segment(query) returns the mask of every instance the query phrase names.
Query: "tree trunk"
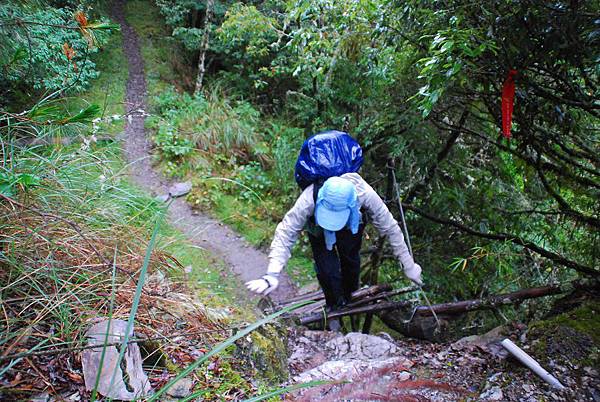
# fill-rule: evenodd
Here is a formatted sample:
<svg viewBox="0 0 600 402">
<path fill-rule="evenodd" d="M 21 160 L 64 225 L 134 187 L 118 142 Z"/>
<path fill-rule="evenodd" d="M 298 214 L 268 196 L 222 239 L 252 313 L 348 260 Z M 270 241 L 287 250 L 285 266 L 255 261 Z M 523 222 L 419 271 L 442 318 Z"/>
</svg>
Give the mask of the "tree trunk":
<svg viewBox="0 0 600 402">
<path fill-rule="evenodd" d="M 199 94 L 202 89 L 203 81 L 206 70 L 205 63 L 206 55 L 209 46 L 210 28 L 214 6 L 214 0 L 207 0 L 206 5 L 205 17 L 204 22 L 204 33 L 201 44 L 200 49 L 200 53 L 198 61 L 198 71 L 195 88 L 195 94 Z"/>
</svg>

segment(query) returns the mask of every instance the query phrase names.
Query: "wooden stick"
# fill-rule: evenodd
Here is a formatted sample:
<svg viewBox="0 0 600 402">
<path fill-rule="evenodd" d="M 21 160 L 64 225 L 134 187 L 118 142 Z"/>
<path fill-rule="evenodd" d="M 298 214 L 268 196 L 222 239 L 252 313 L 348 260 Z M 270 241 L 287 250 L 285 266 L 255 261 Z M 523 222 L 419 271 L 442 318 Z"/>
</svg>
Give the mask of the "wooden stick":
<svg viewBox="0 0 600 402">
<path fill-rule="evenodd" d="M 549 384 L 555 388 L 561 390 L 565 389 L 565 386 L 557 379 L 542 367 L 538 362 L 507 338 L 502 341 L 501 344 L 504 348 L 530 369 L 541 378 Z"/>
<path fill-rule="evenodd" d="M 380 293 L 389 291 L 393 289 L 391 285 L 385 284 L 380 284 L 357 290 L 352 293 L 352 301 L 357 300 L 362 298 L 367 297 Z M 278 305 L 277 308 L 282 308 L 295 302 L 309 300 L 319 301 L 324 299 L 324 295 L 322 291 L 318 291 L 298 296 L 294 298 L 289 299 L 284 303 Z"/>
<path fill-rule="evenodd" d="M 386 310 L 392 310 L 411 306 L 411 301 L 400 301 L 398 302 L 384 302 L 353 308 L 336 311 L 330 313 L 326 315 L 326 319 L 331 319 L 346 316 L 351 316 L 366 313 L 373 313 Z M 324 316 L 322 312 L 319 312 L 300 318 L 300 325 L 305 325 L 323 320 Z"/>
</svg>

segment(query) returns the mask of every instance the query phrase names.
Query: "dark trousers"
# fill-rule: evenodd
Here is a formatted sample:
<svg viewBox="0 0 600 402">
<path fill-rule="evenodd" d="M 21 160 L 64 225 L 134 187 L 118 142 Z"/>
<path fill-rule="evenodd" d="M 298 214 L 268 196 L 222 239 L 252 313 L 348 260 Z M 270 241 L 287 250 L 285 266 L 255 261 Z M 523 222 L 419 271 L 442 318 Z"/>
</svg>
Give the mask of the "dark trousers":
<svg viewBox="0 0 600 402">
<path fill-rule="evenodd" d="M 359 288 L 360 261 L 360 251 L 364 226 L 361 224 L 357 234 L 352 234 L 350 230 L 346 229 L 336 232 L 336 242 L 332 250 L 327 250 L 323 234 L 316 236 L 309 233 L 309 238 L 311 245 L 315 262 L 315 267 L 317 278 L 324 293 L 327 306 L 334 309 L 343 305 L 351 300 L 351 293 Z"/>
</svg>

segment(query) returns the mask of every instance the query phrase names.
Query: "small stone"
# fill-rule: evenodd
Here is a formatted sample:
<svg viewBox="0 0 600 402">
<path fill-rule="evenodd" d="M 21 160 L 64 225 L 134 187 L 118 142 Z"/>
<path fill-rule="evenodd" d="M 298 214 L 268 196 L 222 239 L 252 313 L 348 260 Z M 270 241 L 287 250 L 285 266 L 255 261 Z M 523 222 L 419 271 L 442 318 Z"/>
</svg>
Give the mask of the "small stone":
<svg viewBox="0 0 600 402">
<path fill-rule="evenodd" d="M 497 386 L 495 386 L 486 391 L 480 395 L 479 399 L 481 400 L 488 401 L 499 401 L 503 399 L 503 394 L 501 389 Z"/>
<path fill-rule="evenodd" d="M 184 267 L 184 272 L 188 274 L 190 274 L 191 273 L 193 269 L 192 265 L 187 265 L 189 266 Z"/>
<path fill-rule="evenodd" d="M 170 198 L 169 194 L 164 194 L 166 195 L 162 195 L 155 197 L 155 200 L 158 202 L 163 203 L 167 202 Z"/>
<path fill-rule="evenodd" d="M 489 377 L 488 378 L 488 382 L 494 382 L 500 379 L 502 375 L 502 373 L 500 372 L 493 374 Z"/>
<path fill-rule="evenodd" d="M 174 198 L 182 196 L 187 194 L 191 191 L 192 187 L 192 183 L 189 181 L 186 182 L 176 183 L 172 185 L 169 189 L 169 195 Z"/>
<path fill-rule="evenodd" d="M 191 380 L 187 378 L 183 378 L 178 380 L 174 385 L 167 390 L 166 394 L 173 397 L 178 398 L 184 398 L 190 395 L 193 384 Z"/>
<path fill-rule="evenodd" d="M 409 380 L 411 376 L 410 372 L 406 371 L 403 371 L 399 373 L 398 378 L 399 381 L 405 381 Z"/>
<path fill-rule="evenodd" d="M 50 401 L 50 395 L 46 392 L 43 393 L 36 396 L 31 399 L 31 402 L 46 402 Z"/>
</svg>

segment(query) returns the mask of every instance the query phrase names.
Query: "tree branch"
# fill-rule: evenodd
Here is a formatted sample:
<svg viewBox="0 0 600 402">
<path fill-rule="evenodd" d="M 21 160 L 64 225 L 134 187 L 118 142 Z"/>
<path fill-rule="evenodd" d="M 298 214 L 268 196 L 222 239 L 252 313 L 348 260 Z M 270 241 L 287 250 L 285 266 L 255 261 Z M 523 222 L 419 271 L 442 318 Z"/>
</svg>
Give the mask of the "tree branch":
<svg viewBox="0 0 600 402">
<path fill-rule="evenodd" d="M 434 177 L 437 170 L 441 162 L 446 159 L 461 133 L 461 131 L 468 116 L 468 112 L 466 108 L 461 115 L 457 126 L 451 129 L 451 133 L 444 146 L 438 153 L 435 162 L 429 168 L 425 177 L 418 183 L 409 190 L 405 198 L 405 203 L 411 203 L 417 194 L 425 188 L 431 181 Z"/>
<path fill-rule="evenodd" d="M 507 241 L 523 247 L 535 252 L 540 255 L 558 264 L 575 270 L 583 274 L 596 277 L 600 275 L 600 270 L 586 266 L 543 248 L 534 243 L 521 238 L 515 235 L 503 233 L 487 233 L 478 231 L 453 220 L 436 216 L 422 210 L 412 205 L 407 205 L 403 204 L 404 208 L 412 211 L 425 218 L 434 222 L 455 228 L 470 235 L 497 241 Z"/>
</svg>

